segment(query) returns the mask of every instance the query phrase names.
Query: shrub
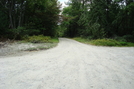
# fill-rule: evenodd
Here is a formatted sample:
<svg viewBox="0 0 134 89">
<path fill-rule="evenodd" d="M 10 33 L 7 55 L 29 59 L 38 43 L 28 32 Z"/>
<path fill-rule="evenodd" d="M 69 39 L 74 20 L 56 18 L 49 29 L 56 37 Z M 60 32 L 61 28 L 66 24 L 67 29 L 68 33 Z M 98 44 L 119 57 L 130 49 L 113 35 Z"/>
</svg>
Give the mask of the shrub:
<svg viewBox="0 0 134 89">
<path fill-rule="evenodd" d="M 99 39 L 95 40 L 92 40 L 91 43 L 92 44 L 100 46 L 112 46 L 119 45 L 119 44 L 116 40 L 110 39 Z"/>
<path fill-rule="evenodd" d="M 127 40 L 126 39 L 122 37 L 117 36 L 113 38 L 116 40 L 122 42 L 127 42 Z"/>
<path fill-rule="evenodd" d="M 101 28 L 101 25 L 98 23 L 94 23 L 90 28 L 92 36 L 92 38 L 104 38 L 106 34 L 105 33 L 104 28 Z"/>
<path fill-rule="evenodd" d="M 126 39 L 127 42 L 134 42 L 134 36 L 132 35 L 124 35 L 123 38 Z"/>
<path fill-rule="evenodd" d="M 125 46 L 129 44 L 126 42 L 120 42 L 121 47 L 122 46 Z"/>
<path fill-rule="evenodd" d="M 116 40 L 112 39 L 103 39 L 91 40 L 83 38 L 77 37 L 78 38 L 73 38 L 73 39 L 83 43 L 95 45 L 100 46 L 132 46 L 130 47 L 134 46 L 134 43 L 126 42 Z"/>
<path fill-rule="evenodd" d="M 92 40 L 90 43 L 94 45 L 103 46 L 134 46 L 134 44 L 133 43 L 123 42 L 112 39 L 99 39 L 95 40 Z"/>
<path fill-rule="evenodd" d="M 31 36 L 24 39 L 25 41 L 33 43 L 46 43 L 51 42 L 51 37 L 47 36 L 40 35 L 38 36 Z"/>
</svg>

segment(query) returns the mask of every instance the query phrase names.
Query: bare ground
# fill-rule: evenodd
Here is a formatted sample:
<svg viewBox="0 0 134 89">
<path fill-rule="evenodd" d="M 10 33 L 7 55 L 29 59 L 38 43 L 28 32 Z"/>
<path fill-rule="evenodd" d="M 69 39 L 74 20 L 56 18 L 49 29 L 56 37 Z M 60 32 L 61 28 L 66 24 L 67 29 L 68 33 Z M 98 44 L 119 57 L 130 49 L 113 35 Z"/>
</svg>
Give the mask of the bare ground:
<svg viewBox="0 0 134 89">
<path fill-rule="evenodd" d="M 31 51 L 39 51 L 41 49 L 48 49 L 57 45 L 57 43 L 25 43 L 13 42 L 7 41 L 5 42 L 1 42 L 0 45 L 0 57 L 4 56 L 2 57 L 11 56 L 18 56 L 26 54 L 30 53 L 29 52 L 29 50 L 31 54 Z"/>
<path fill-rule="evenodd" d="M 64 38 L 60 38 L 60 42 L 57 47 L 48 50 L 29 53 L 25 55 L 21 56 L 3 57 L 3 55 L 0 59 L 0 89 L 134 89 L 134 47 L 101 47 L 88 45 L 77 42 L 76 41 Z"/>
</svg>

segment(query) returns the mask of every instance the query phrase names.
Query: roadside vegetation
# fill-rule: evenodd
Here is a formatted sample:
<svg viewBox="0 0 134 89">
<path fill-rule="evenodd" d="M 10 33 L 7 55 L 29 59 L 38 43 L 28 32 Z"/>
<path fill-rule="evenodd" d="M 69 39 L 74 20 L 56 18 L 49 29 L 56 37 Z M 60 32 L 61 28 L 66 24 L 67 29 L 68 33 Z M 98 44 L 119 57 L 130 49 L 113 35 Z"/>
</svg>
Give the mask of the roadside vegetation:
<svg viewBox="0 0 134 89">
<path fill-rule="evenodd" d="M 49 36 L 37 35 L 39 36 L 34 36 L 24 37 L 22 41 L 22 42 L 26 42 L 37 43 L 58 43 L 58 38 L 54 37 L 56 38 L 52 38 Z"/>
<path fill-rule="evenodd" d="M 66 7 L 64 8 L 62 13 L 63 17 L 63 21 L 60 26 L 59 29 L 61 29 L 60 31 L 60 35 L 63 36 L 71 38 L 80 37 L 76 39 L 79 41 L 89 43 L 94 45 L 113 46 L 133 46 L 134 40 L 134 8 L 134 0 L 91 0 L 70 0 L 68 7 Z"/>
<path fill-rule="evenodd" d="M 134 40 L 134 0 L 80 0 L 70 0 L 66 3 L 68 7 L 64 7 L 62 11 L 61 8 L 61 3 L 56 0 L 40 0 L 38 3 L 37 0 L 1 0 L 0 3 L 0 39 L 21 40 L 21 42 L 40 43 L 57 43 L 57 38 L 60 37 L 71 37 L 69 38 L 79 37 L 79 40 L 83 42 L 87 42 L 94 45 L 113 46 L 133 46 Z M 43 49 L 43 47 L 38 47 L 38 49 Z M 87 39 L 82 39 L 85 38 Z"/>
<path fill-rule="evenodd" d="M 56 29 L 58 25 L 56 25 L 60 22 L 58 21 L 59 19 L 60 7 L 61 7 L 60 3 L 56 0 L 38 0 L 40 1 L 34 0 L 1 0 L 0 3 L 0 38 L 4 38 L 12 40 L 22 40 L 24 37 L 29 36 L 36 36 L 40 35 L 53 37 L 57 37 L 57 29 Z"/>
<path fill-rule="evenodd" d="M 58 44 L 57 25 L 59 23 L 59 19 L 60 7 L 61 7 L 60 3 L 56 0 L 38 0 L 40 1 L 34 0 L 1 0 L 0 3 L 0 48 L 8 47 L 10 45 L 24 45 L 25 48 L 25 45 L 27 49 L 20 47 L 21 50 L 25 50 L 30 51 L 48 49 L 54 47 Z M 13 49 L 19 50 L 19 47 L 15 46 L 17 47 Z"/>
<path fill-rule="evenodd" d="M 56 38 L 52 38 L 49 36 L 37 35 L 39 36 L 34 36 L 24 37 L 23 40 L 17 42 L 20 43 L 32 43 L 34 46 L 34 44 L 39 46 L 34 47 L 31 47 L 27 49 L 24 50 L 27 51 L 35 51 L 47 49 L 52 48 L 56 46 L 57 46 L 58 42 L 59 42 L 58 38 L 54 37 Z"/>
<path fill-rule="evenodd" d="M 30 47 L 24 50 L 21 51 L 36 51 L 49 49 L 54 47 L 57 46 L 57 43 L 45 43 L 44 45 L 44 43 L 40 45 L 35 47 Z"/>
<path fill-rule="evenodd" d="M 46 50 L 54 47 L 57 46 L 58 42 L 59 42 L 58 38 L 54 37 L 56 38 L 54 38 L 47 36 L 40 35 L 38 36 L 30 36 L 26 37 L 21 40 L 8 40 L 6 39 L 0 42 L 0 56 L 15 55 L 21 55 L 26 54 L 32 51 L 35 51 Z"/>
<path fill-rule="evenodd" d="M 134 43 L 121 41 L 120 40 L 110 39 L 98 39 L 94 40 L 83 38 L 77 37 L 72 39 L 74 39 L 74 40 L 84 43 L 98 46 L 111 46 L 124 47 L 134 47 Z"/>
</svg>

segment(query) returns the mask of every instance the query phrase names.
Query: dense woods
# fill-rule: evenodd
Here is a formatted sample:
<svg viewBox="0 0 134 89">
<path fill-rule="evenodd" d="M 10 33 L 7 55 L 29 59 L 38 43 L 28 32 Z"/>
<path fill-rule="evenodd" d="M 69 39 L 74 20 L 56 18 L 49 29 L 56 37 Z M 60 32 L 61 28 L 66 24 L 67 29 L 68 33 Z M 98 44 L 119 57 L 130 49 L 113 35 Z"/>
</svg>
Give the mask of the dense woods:
<svg viewBox="0 0 134 89">
<path fill-rule="evenodd" d="M 123 41 L 127 41 L 134 42 L 134 0 L 70 0 L 66 3 L 69 6 L 64 8 L 61 15 L 60 14 L 60 7 L 61 7 L 60 3 L 56 0 L 0 0 L 0 34 L 1 38 L 20 39 L 24 38 L 24 37 L 36 35 L 53 36 L 78 37 L 85 37 L 89 39 L 93 39 L 110 38 L 120 39 L 120 37 Z"/>
<path fill-rule="evenodd" d="M 22 37 L 34 35 L 40 35 L 51 36 L 55 36 L 56 34 L 56 29 L 59 17 L 60 9 L 59 11 L 60 5 L 57 1 L 58 0 L 0 0 L 0 36 L 12 39 L 21 39 Z"/>
<path fill-rule="evenodd" d="M 62 13 L 64 18 L 63 18 L 64 20 L 61 25 L 61 28 L 64 29 L 65 34 L 64 32 L 63 36 L 75 37 L 78 36 L 94 39 L 103 38 L 121 38 L 128 41 L 134 42 L 134 0 L 70 0 L 68 3 L 69 6 L 65 8 L 64 8 Z"/>
</svg>

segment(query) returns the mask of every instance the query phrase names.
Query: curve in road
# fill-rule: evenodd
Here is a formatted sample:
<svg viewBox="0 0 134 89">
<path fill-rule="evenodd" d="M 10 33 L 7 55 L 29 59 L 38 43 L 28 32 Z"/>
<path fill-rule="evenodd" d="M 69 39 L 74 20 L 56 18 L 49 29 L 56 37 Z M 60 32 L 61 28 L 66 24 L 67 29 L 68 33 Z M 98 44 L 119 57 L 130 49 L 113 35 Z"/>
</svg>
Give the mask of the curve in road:
<svg viewBox="0 0 134 89">
<path fill-rule="evenodd" d="M 57 47 L 54 48 L 49 50 L 36 52 L 21 56 L 9 57 L 0 58 L 0 89 L 134 89 L 134 47 L 101 47 L 88 45 L 80 43 L 76 41 L 64 38 L 60 38 L 60 42 Z"/>
</svg>

